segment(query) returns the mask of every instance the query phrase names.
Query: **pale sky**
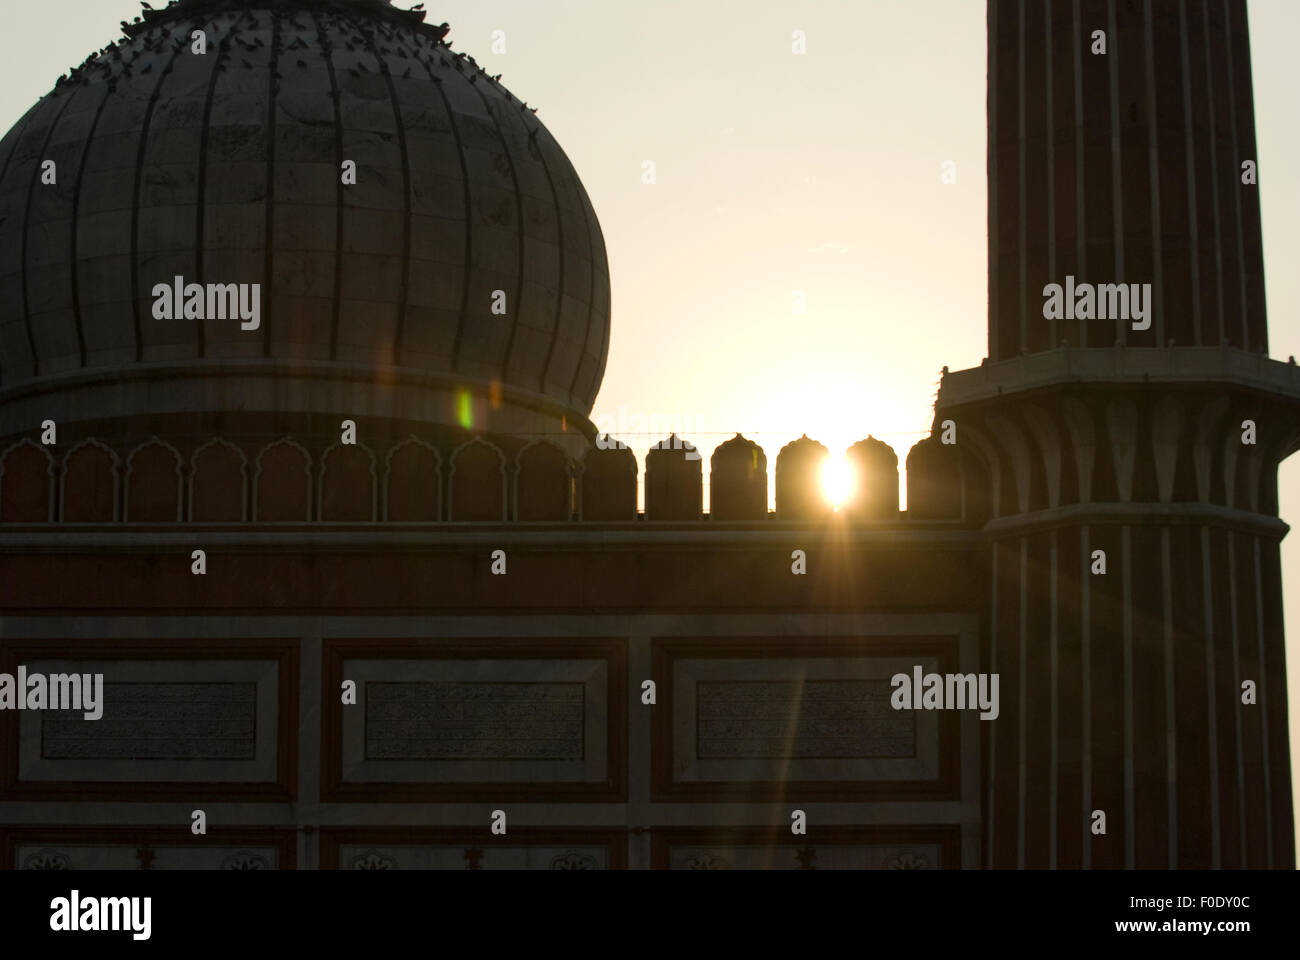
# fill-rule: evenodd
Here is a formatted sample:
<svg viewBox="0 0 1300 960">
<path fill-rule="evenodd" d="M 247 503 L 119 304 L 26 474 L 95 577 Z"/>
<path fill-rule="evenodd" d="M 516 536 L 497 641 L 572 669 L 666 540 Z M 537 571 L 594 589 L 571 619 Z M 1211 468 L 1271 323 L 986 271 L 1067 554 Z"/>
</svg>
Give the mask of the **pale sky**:
<svg viewBox="0 0 1300 960">
<path fill-rule="evenodd" d="M 837 452 L 870 433 L 892 444 L 902 463 L 911 444 L 928 432 L 940 369 L 977 367 L 986 350 L 985 2 L 971 0 L 426 0 L 430 21 L 451 24 L 450 39 L 531 106 L 565 149 L 588 190 L 602 226 L 610 259 L 613 321 L 608 365 L 592 418 L 659 418 L 699 445 L 706 460 L 715 445 L 740 430 L 763 445 L 772 472 L 779 447 L 805 432 Z M 1300 29 L 1300 4 L 1292 0 L 1249 0 L 1271 355 L 1300 354 L 1300 230 L 1300 182 L 1292 172 L 1300 158 L 1300 63 L 1293 46 Z M 138 15 L 139 3 L 122 0 L 6 3 L 7 30 L 0 32 L 0 129 L 7 129 L 67 69 L 118 34 L 118 22 Z M 1300 533 L 1283 542 L 1293 756 L 1300 756 Z M 1282 468 L 1282 518 L 1300 523 L 1300 456 Z M 795 29 L 806 32 L 807 54 L 790 52 Z M 957 184 L 941 184 L 941 164 L 956 163 Z M 636 454 L 666 433 L 631 437 Z M 505 31 L 506 53 L 490 52 L 495 30 Z M 642 183 L 645 160 L 655 163 L 655 184 Z M 796 290 L 807 304 L 795 314 Z"/>
</svg>

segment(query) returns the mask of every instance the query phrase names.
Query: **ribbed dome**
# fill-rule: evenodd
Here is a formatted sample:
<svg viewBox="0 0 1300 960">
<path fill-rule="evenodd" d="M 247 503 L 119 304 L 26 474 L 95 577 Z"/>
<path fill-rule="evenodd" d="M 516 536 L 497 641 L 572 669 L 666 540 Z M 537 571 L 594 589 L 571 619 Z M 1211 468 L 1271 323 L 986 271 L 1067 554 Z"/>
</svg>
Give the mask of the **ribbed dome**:
<svg viewBox="0 0 1300 960">
<path fill-rule="evenodd" d="M 606 254 L 596 215 L 568 158 L 527 106 L 442 40 L 447 31 L 381 0 L 181 0 L 124 28 L 126 38 L 92 56 L 30 110 L 0 142 L 0 387 L 83 369 L 121 372 L 140 364 L 238 365 L 239 360 L 290 361 L 297 372 L 331 363 L 372 366 L 381 382 L 408 371 L 486 392 L 494 380 L 513 393 L 586 415 L 601 382 L 608 345 L 610 296 Z M 261 329 L 242 331 L 238 319 L 155 319 L 153 288 L 180 275 L 188 283 L 261 283 Z M 341 183 L 341 164 L 356 162 L 356 185 Z M 45 160 L 55 161 L 55 184 L 41 182 Z M 191 50 L 196 29 L 206 33 L 206 54 Z M 505 314 L 494 313 L 494 291 L 504 292 Z"/>
</svg>

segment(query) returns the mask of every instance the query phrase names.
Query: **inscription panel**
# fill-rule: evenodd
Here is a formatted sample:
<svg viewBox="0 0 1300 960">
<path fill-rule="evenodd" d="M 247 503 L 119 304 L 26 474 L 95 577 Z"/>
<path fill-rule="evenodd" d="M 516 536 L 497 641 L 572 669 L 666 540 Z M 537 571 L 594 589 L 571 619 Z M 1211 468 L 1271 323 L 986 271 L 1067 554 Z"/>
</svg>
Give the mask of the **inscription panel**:
<svg viewBox="0 0 1300 960">
<path fill-rule="evenodd" d="M 887 680 L 809 680 L 803 681 L 700 681 L 696 683 L 697 755 L 700 759 L 812 757 L 833 758 L 915 757 L 916 753 L 916 716 L 910 711 L 894 711 L 890 704 L 891 688 Z"/>
<path fill-rule="evenodd" d="M 271 660 L 147 660 L 143 659 L 69 660 L 28 660 L 28 671 L 41 673 L 74 672 L 104 675 L 104 712 L 99 720 L 85 720 L 81 712 L 31 711 L 20 714 L 18 779 L 37 782 L 274 783 L 278 777 L 279 662 Z"/>
<path fill-rule="evenodd" d="M 910 671 L 918 661 L 927 672 L 937 668 L 937 659 L 930 657 L 713 658 L 695 657 L 678 659 L 674 665 L 674 775 L 680 781 L 809 780 L 876 781 L 933 779 L 938 773 L 938 718 L 935 712 L 895 711 L 888 705 L 889 675 Z M 742 714 L 734 723 L 717 715 L 728 710 Z M 755 713 L 768 716 L 750 727 Z M 855 677 L 851 682 L 832 678 Z"/>
<path fill-rule="evenodd" d="M 359 709 L 343 711 L 343 779 L 354 782 L 597 782 L 606 779 L 606 710 L 607 666 L 603 660 L 347 660 L 344 673 L 357 681 Z"/>
<path fill-rule="evenodd" d="M 256 760 L 257 682 L 143 683 L 104 681 L 104 716 L 89 723 L 77 712 L 52 712 L 43 717 L 41 755 L 43 759 L 198 760 Z"/>
<path fill-rule="evenodd" d="M 955 711 L 893 710 L 889 678 L 920 665 L 924 672 L 951 672 L 958 668 L 958 636 L 823 638 L 796 641 L 786 638 L 659 638 L 652 641 L 653 668 L 661 699 L 653 718 L 652 794 L 656 800 L 705 799 L 728 795 L 750 799 L 795 793 L 807 799 L 841 800 L 850 795 L 880 799 L 956 800 L 960 790 L 959 719 Z"/>
<path fill-rule="evenodd" d="M 575 682 L 380 682 L 366 683 L 366 760 L 416 759 L 581 761 L 584 754 L 585 683 Z"/>
<path fill-rule="evenodd" d="M 610 799 L 623 796 L 626 774 L 626 643 L 621 640 L 405 640 L 360 642 L 328 639 L 324 642 L 322 762 L 322 797 L 327 800 L 377 802 L 425 801 L 445 797 L 500 802 L 501 798 Z M 340 706 L 338 691 L 344 679 L 356 684 L 356 703 Z"/>
</svg>

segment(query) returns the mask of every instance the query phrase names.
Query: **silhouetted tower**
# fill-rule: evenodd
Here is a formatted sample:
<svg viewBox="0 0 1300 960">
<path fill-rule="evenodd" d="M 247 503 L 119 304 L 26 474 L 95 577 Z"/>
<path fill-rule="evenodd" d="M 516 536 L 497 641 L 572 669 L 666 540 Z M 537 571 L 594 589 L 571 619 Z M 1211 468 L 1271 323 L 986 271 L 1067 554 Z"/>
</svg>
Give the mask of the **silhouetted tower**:
<svg viewBox="0 0 1300 960">
<path fill-rule="evenodd" d="M 1288 528 L 1278 517 L 1277 466 L 1300 442 L 1300 372 L 1267 357 L 1257 184 L 1243 182 L 1243 162 L 1256 160 L 1245 4 L 1127 0 L 1032 3 L 990 0 L 989 4 L 989 360 L 979 368 L 945 375 L 936 406 L 936 427 L 953 420 L 971 517 L 986 516 L 991 576 L 984 668 L 1001 674 L 1002 710 L 986 736 L 984 865 L 995 867 L 1294 867 L 1279 543 Z M 1044 285 L 1078 283 L 1151 283 L 1151 328 L 1136 331 L 1129 319 L 1044 320 Z M 1092 53 L 1102 30 L 1106 53 Z"/>
<path fill-rule="evenodd" d="M 1077 346 L 1219 345 L 1223 342 L 1250 352 L 1267 352 L 1267 339 L 1258 186 L 1242 186 L 1243 162 L 1257 163 L 1246 4 L 1237 0 L 1084 0 L 1020 3 L 988 3 L 988 165 L 990 296 L 989 356 L 992 361 L 1050 349 L 1065 340 Z M 1123 321 L 1043 320 L 1043 286 L 1070 276 L 1092 283 L 1151 283 L 1155 306 L 1149 329 L 1137 331 Z"/>
</svg>

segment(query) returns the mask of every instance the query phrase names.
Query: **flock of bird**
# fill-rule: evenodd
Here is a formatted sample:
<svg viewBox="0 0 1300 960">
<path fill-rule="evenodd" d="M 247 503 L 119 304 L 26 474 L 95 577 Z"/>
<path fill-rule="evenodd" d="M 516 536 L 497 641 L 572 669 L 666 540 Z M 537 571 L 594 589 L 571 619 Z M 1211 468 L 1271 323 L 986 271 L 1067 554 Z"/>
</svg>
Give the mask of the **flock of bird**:
<svg viewBox="0 0 1300 960">
<path fill-rule="evenodd" d="M 402 59 L 414 59 L 436 84 L 443 81 L 434 72 L 449 65 L 465 76 L 467 66 L 469 83 L 476 83 L 481 78 L 500 88 L 510 103 L 517 100 L 500 83 L 502 74 L 489 75 L 474 59 L 463 52 L 451 53 L 452 41 L 444 39 L 450 28 L 445 22 L 427 30 L 438 37 L 432 49 L 442 48 L 444 56 L 435 56 L 418 46 L 428 43 L 427 36 L 418 35 L 417 50 L 407 49 L 405 38 L 395 35 L 389 23 L 377 22 L 375 26 L 392 46 L 378 42 L 374 35 L 367 36 L 355 22 L 350 12 L 326 10 L 324 15 L 334 15 L 345 30 L 344 47 L 351 52 L 368 52 L 374 56 L 375 68 L 369 68 L 359 60 L 345 69 L 350 77 L 360 80 L 365 73 L 392 76 L 386 57 L 394 55 Z M 163 51 L 169 47 L 172 55 L 160 72 L 163 77 L 171 72 L 177 55 L 191 43 L 190 31 L 183 30 L 173 34 L 170 46 L 161 32 L 147 35 L 142 27 L 168 16 L 183 0 L 175 0 L 160 11 L 142 0 L 143 17 L 137 16 L 132 23 L 120 21 L 125 37 L 91 53 L 83 63 L 56 80 L 56 89 L 66 84 L 86 85 L 91 68 L 101 67 L 108 72 L 107 89 L 112 92 L 121 78 L 152 73 L 154 66 L 153 59 L 138 68 L 133 65 L 142 53 Z M 279 23 L 286 21 L 303 33 L 310 27 L 299 22 L 296 13 L 281 14 L 272 12 L 272 41 L 269 49 L 274 59 L 284 52 L 312 47 L 300 33 L 288 44 L 280 43 Z M 229 61 L 225 54 L 238 44 L 245 52 L 253 53 L 268 46 L 259 34 L 252 34 L 252 39 L 243 39 L 232 28 L 229 46 L 218 45 L 216 71 L 226 72 Z M 409 19 L 422 24 L 424 4 L 420 3 L 404 12 L 417 15 Z M 255 69 L 248 57 L 239 56 L 238 63 L 243 69 Z M 413 66 L 408 63 L 399 75 L 403 80 L 411 77 Z M 520 112 L 538 112 L 523 101 L 518 101 Z M 333 52 L 327 41 L 322 41 L 321 52 L 328 56 Z M 298 69 L 307 69 L 306 59 L 294 58 Z M 255 30 L 260 26 L 254 16 L 251 25 Z M 276 82 L 284 77 L 277 70 L 274 75 Z M 236 18 L 241 21 L 245 13 L 235 13 Z M 135 55 L 130 58 L 122 55 L 128 51 Z"/>
</svg>

